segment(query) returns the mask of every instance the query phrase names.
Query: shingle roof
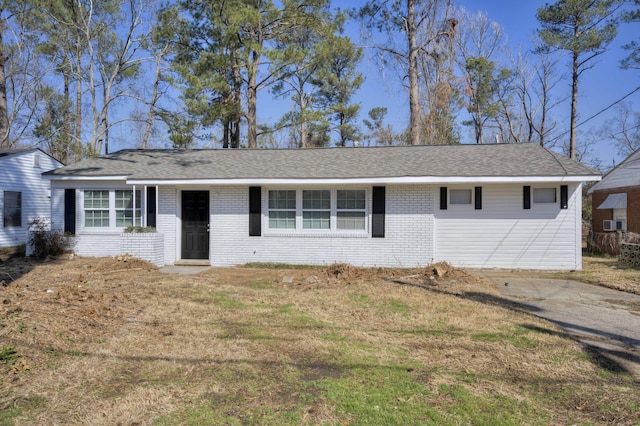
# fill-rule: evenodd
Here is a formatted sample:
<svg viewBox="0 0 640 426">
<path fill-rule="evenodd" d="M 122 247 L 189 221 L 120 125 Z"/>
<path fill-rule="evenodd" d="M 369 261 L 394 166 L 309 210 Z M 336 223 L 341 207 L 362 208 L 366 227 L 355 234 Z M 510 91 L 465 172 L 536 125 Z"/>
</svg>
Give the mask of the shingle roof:
<svg viewBox="0 0 640 426">
<path fill-rule="evenodd" d="M 0 149 L 0 157 L 8 156 L 17 154 L 34 150 L 34 148 L 12 148 L 10 149 Z"/>
<path fill-rule="evenodd" d="M 604 176 L 601 181 L 590 188 L 588 192 L 591 194 L 595 191 L 636 186 L 640 185 L 640 148 L 630 155 L 621 163 Z"/>
<path fill-rule="evenodd" d="M 598 172 L 565 157 L 547 150 L 535 144 L 492 144 L 488 145 L 454 145 L 297 149 L 183 150 L 125 150 L 104 156 L 90 159 L 47 173 L 54 176 L 77 177 L 124 176 L 133 180 L 247 179 L 336 179 L 419 177 L 470 177 L 599 176 Z"/>
</svg>

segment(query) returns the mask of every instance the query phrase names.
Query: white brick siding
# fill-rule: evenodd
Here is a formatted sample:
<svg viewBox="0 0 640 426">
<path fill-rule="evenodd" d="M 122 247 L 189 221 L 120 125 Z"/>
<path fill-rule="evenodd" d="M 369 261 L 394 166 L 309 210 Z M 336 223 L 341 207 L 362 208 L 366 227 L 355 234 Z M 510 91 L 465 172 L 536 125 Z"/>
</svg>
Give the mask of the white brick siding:
<svg viewBox="0 0 640 426">
<path fill-rule="evenodd" d="M 178 245 L 177 241 L 178 231 L 178 222 L 177 217 L 178 213 L 177 204 L 177 190 L 173 187 L 160 187 L 158 193 L 158 208 L 156 224 L 156 228 L 158 232 L 164 234 L 164 258 L 166 264 L 174 264 L 178 258 L 177 253 Z"/>
<path fill-rule="evenodd" d="M 137 258 L 145 260 L 159 267 L 164 266 L 164 235 L 160 233 L 122 233 L 120 236 L 120 253 L 125 253 Z"/>
<path fill-rule="evenodd" d="M 211 212 L 210 255 L 212 264 L 217 266 L 243 264 L 249 262 L 278 262 L 296 264 L 330 264 L 336 262 L 344 262 L 360 266 L 395 266 L 405 267 L 424 266 L 432 261 L 433 205 L 433 193 L 431 187 L 424 185 L 386 186 L 385 238 L 371 238 L 371 188 L 367 188 L 369 218 L 367 235 L 330 234 L 292 233 L 275 235 L 267 229 L 267 221 L 263 220 L 261 237 L 248 237 L 248 187 L 214 188 L 211 192 Z M 266 218 L 267 188 L 263 188 L 262 206 L 263 218 Z"/>
</svg>

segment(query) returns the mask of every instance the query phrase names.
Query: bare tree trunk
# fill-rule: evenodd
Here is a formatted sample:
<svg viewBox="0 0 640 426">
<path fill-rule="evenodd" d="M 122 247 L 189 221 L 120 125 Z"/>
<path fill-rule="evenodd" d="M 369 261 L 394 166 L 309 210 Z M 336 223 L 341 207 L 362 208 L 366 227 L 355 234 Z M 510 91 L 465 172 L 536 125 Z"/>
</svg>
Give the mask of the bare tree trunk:
<svg viewBox="0 0 640 426">
<path fill-rule="evenodd" d="M 77 42 L 76 57 L 76 101 L 75 124 L 75 162 L 82 160 L 82 150 L 83 146 L 81 137 L 82 133 L 82 81 L 81 77 L 82 73 L 82 67 L 80 51 L 81 43 L 79 39 Z"/>
<path fill-rule="evenodd" d="M 573 56 L 572 73 L 571 117 L 570 120 L 570 140 L 569 151 L 571 159 L 576 159 L 576 137 L 577 115 L 577 108 L 578 86 L 579 75 L 578 54 L 574 52 Z"/>
<path fill-rule="evenodd" d="M 248 148 L 257 148 L 257 106 L 256 108 L 257 98 L 256 75 L 252 73 L 249 80 L 249 84 L 247 90 L 247 123 L 248 127 L 247 132 L 247 140 Z"/>
<path fill-rule="evenodd" d="M 8 105 L 6 93 L 6 82 L 5 65 L 7 58 L 4 52 L 0 52 L 0 148 L 10 148 L 9 131 L 9 122 Z M 0 45 L 2 45 L 2 32 L 4 29 L 4 21 L 0 30 Z M 2 12 L 1 8 L 0 12 Z"/>
<path fill-rule="evenodd" d="M 409 143 L 412 145 L 420 145 L 420 131 L 419 126 L 420 118 L 418 67 L 418 53 L 417 40 L 416 13 L 415 9 L 416 5 L 416 0 L 407 0 L 408 13 L 406 25 L 409 52 L 409 67 L 408 71 L 409 77 L 409 98 L 410 112 Z"/>
</svg>

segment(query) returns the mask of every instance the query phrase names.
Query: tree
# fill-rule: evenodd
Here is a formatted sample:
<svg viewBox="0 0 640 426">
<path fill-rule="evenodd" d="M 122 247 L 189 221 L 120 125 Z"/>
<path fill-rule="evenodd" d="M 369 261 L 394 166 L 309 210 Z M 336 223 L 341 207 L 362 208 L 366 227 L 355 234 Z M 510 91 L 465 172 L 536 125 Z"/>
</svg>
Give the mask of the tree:
<svg viewBox="0 0 640 426">
<path fill-rule="evenodd" d="M 514 135 L 515 142 L 535 142 L 544 147 L 553 147 L 553 141 L 548 140 L 548 135 L 554 130 L 557 124 L 551 117 L 551 112 L 567 98 L 556 99 L 553 95 L 556 87 L 561 80 L 557 72 L 557 67 L 560 57 L 545 49 L 533 49 L 535 50 L 524 55 L 519 55 L 514 62 L 515 78 L 514 87 L 515 95 L 521 108 L 520 114 L 522 128 L 519 135 Z"/>
<path fill-rule="evenodd" d="M 623 46 L 623 48 L 629 51 L 629 55 L 620 62 L 623 69 L 640 69 L 640 41 L 633 40 Z M 622 21 L 626 23 L 636 23 L 640 22 L 640 0 L 626 0 L 636 8 L 622 12 Z"/>
<path fill-rule="evenodd" d="M 271 55 L 271 69 L 274 74 L 280 74 L 271 91 L 278 96 L 290 97 L 292 104 L 292 110 L 284 115 L 276 126 L 280 128 L 288 128 L 291 139 L 294 145 L 301 148 L 305 148 L 310 145 L 311 127 L 314 123 L 324 120 L 323 114 L 316 107 L 313 96 L 314 86 L 314 77 L 318 69 L 322 67 L 321 59 L 318 52 L 318 46 L 322 41 L 331 35 L 335 28 L 332 24 L 333 18 L 328 10 L 329 3 L 327 1 L 318 11 L 316 17 L 305 26 L 293 26 L 284 31 L 283 35 L 275 40 L 276 48 Z"/>
<path fill-rule="evenodd" d="M 376 107 L 367 112 L 370 120 L 364 119 L 363 122 L 368 130 L 368 138 L 378 144 L 385 145 L 393 145 L 398 138 L 391 125 L 384 125 L 384 119 L 388 110 L 384 107 Z"/>
<path fill-rule="evenodd" d="M 501 27 L 483 12 L 471 13 L 461 7 L 457 15 L 459 21 L 455 41 L 458 49 L 457 64 L 462 76 L 461 91 L 465 100 L 467 110 L 471 115 L 471 119 L 462 123 L 466 125 L 472 125 L 474 129 L 474 136 L 476 143 L 483 143 L 484 131 L 487 122 L 492 121 L 495 125 L 500 109 L 505 109 L 508 93 L 501 93 L 502 86 L 510 76 L 506 67 L 501 67 L 499 63 L 499 54 L 505 51 L 505 38 Z M 502 103 L 497 94 L 502 94 Z"/>
<path fill-rule="evenodd" d="M 565 51 L 571 56 L 571 106 L 569 156 L 573 159 L 577 159 L 576 145 L 577 105 L 579 79 L 583 72 L 592 67 L 593 59 L 605 52 L 608 46 L 617 34 L 617 29 L 614 15 L 621 2 L 617 0 L 560 0 L 553 4 L 547 4 L 542 8 L 538 9 L 536 16 L 542 28 L 537 31 L 539 36 L 547 48 Z"/>
<path fill-rule="evenodd" d="M 360 87 L 364 80 L 362 74 L 357 71 L 356 67 L 362 57 L 362 49 L 356 47 L 349 38 L 331 34 L 323 42 L 318 45 L 317 60 L 320 65 L 313 77 L 313 82 L 317 89 L 314 94 L 314 98 L 320 107 L 325 113 L 327 121 L 335 124 L 330 128 L 338 134 L 337 145 L 343 147 L 350 141 L 355 142 L 361 138 L 357 127 L 354 123 L 360 109 L 359 105 L 351 103 L 351 98 Z"/>
<path fill-rule="evenodd" d="M 403 77 L 408 77 L 409 104 L 410 113 L 409 136 L 409 143 L 413 145 L 420 144 L 420 125 L 422 117 L 420 101 L 420 88 L 418 60 L 420 53 L 432 54 L 430 47 L 435 41 L 453 37 L 450 25 L 442 25 L 433 18 L 440 16 L 439 12 L 451 3 L 447 0 L 429 0 L 425 1 L 413 0 L 369 0 L 359 11 L 359 16 L 369 30 L 375 30 L 387 38 L 383 43 L 374 43 L 374 47 L 386 57 L 399 65 L 400 73 Z M 424 31 L 421 38 L 418 37 L 420 29 L 429 28 L 429 31 Z M 404 38 L 401 43 L 397 37 L 400 33 Z M 449 22 L 448 17 L 444 17 L 441 22 Z"/>
<path fill-rule="evenodd" d="M 462 123 L 468 125 L 473 125 L 475 134 L 475 139 L 476 143 L 484 143 L 483 136 L 483 130 L 488 120 L 496 119 L 501 107 L 505 109 L 505 105 L 500 105 L 499 93 L 501 93 L 501 86 L 510 76 L 510 70 L 505 68 L 498 70 L 495 69 L 495 64 L 484 57 L 467 58 L 465 70 L 466 70 L 467 85 L 470 89 L 468 95 L 469 101 L 467 109 L 471 115 L 472 119 Z M 502 96 L 504 100 L 504 91 Z"/>
<path fill-rule="evenodd" d="M 68 162 L 71 154 L 72 144 L 70 143 L 67 124 L 66 120 L 68 119 L 70 106 L 66 98 L 58 93 L 52 87 L 45 87 L 41 90 L 44 92 L 44 110 L 38 119 L 33 131 L 33 135 L 39 143 L 43 143 L 46 150 L 55 158 L 64 163 Z"/>
<path fill-rule="evenodd" d="M 0 148 L 10 148 L 19 143 L 20 139 L 25 135 L 29 136 L 39 108 L 43 102 L 40 98 L 43 93 L 42 88 L 45 75 L 51 70 L 51 64 L 39 57 L 36 48 L 38 41 L 33 32 L 32 23 L 34 12 L 34 1 L 22 1 L 0 0 Z"/>
<path fill-rule="evenodd" d="M 209 127 L 217 123 L 224 125 L 225 134 L 230 133 L 234 142 L 239 141 L 239 127 L 241 114 L 246 117 L 248 148 L 256 148 L 258 139 L 257 106 L 257 96 L 259 91 L 277 82 L 292 62 L 281 50 L 287 43 L 287 39 L 296 29 L 315 28 L 317 21 L 322 15 L 321 11 L 328 4 L 328 0 L 312 0 L 304 2 L 297 0 L 281 1 L 281 8 L 271 1 L 261 0 L 232 0 L 224 2 L 195 2 L 188 0 L 182 0 L 163 11 L 160 26 L 166 27 L 167 39 L 173 49 L 173 67 L 180 79 L 185 104 L 189 113 L 204 126 Z M 238 142 L 230 145 L 238 147 Z"/>
<path fill-rule="evenodd" d="M 458 28 L 458 20 L 453 18 L 450 2 L 444 2 L 441 7 L 431 11 L 436 14 L 418 29 L 418 36 L 419 44 L 427 47 L 420 50 L 418 56 L 419 77 L 421 90 L 420 95 L 420 101 L 422 116 L 420 124 L 421 141 L 426 144 L 452 144 L 459 143 L 459 136 L 456 123 L 456 112 L 461 107 L 457 78 L 454 73 L 455 68 L 456 52 L 454 42 Z M 447 34 L 447 37 L 432 38 L 433 33 Z"/>
<path fill-rule="evenodd" d="M 627 103 L 621 103 L 616 106 L 616 112 L 599 133 L 603 137 L 612 140 L 617 147 L 620 155 L 627 157 L 640 148 L 640 113 L 632 110 L 632 106 Z"/>
</svg>

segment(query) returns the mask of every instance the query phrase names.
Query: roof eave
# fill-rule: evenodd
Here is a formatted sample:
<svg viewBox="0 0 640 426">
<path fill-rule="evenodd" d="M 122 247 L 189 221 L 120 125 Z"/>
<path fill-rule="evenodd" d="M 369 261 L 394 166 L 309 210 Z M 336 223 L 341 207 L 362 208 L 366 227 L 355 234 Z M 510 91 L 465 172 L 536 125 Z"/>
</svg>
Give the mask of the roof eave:
<svg viewBox="0 0 640 426">
<path fill-rule="evenodd" d="M 584 175 L 566 176 L 471 176 L 467 177 L 453 176 L 440 177 L 435 176 L 399 177 L 372 177 L 350 178 L 242 178 L 220 179 L 163 179 L 131 178 L 127 179 L 127 184 L 146 185 L 204 185 L 227 186 L 250 185 L 311 185 L 368 184 L 439 184 L 492 183 L 536 183 L 596 181 L 602 178 L 598 175 Z"/>
</svg>

